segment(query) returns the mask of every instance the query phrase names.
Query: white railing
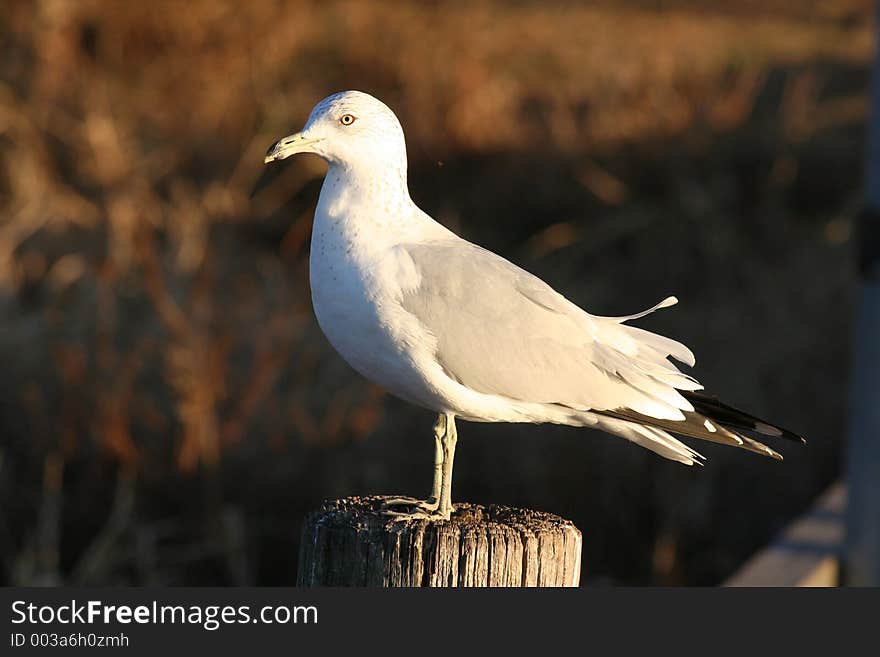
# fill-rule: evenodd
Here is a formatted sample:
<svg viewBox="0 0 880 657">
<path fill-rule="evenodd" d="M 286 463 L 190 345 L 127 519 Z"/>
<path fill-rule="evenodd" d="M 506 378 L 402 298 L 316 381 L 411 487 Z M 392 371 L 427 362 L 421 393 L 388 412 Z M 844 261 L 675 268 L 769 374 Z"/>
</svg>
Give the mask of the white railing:
<svg viewBox="0 0 880 657">
<path fill-rule="evenodd" d="M 766 548 L 755 555 L 722 585 L 732 587 L 756 586 L 763 587 L 832 587 L 840 585 L 840 560 L 845 530 L 845 515 L 847 496 L 846 486 L 840 481 L 830 487 L 817 501 L 810 510 L 793 522 Z"/>
</svg>

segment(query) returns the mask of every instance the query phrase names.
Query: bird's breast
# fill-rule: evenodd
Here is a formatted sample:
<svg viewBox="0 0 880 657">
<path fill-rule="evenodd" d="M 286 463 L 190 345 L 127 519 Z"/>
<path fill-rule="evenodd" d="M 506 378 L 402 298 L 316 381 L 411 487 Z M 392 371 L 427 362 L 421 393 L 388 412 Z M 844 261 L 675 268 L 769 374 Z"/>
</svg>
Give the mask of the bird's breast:
<svg viewBox="0 0 880 657">
<path fill-rule="evenodd" d="M 310 260 L 310 283 L 314 310 L 320 327 L 330 343 L 355 370 L 394 393 L 417 403 L 425 403 L 417 393 L 426 385 L 418 364 L 419 356 L 431 351 L 430 337 L 418 326 L 416 319 L 404 311 L 399 302 L 402 289 L 417 283 L 417 273 L 405 253 L 378 236 L 369 236 L 324 217 L 316 216 L 312 237 Z"/>
</svg>

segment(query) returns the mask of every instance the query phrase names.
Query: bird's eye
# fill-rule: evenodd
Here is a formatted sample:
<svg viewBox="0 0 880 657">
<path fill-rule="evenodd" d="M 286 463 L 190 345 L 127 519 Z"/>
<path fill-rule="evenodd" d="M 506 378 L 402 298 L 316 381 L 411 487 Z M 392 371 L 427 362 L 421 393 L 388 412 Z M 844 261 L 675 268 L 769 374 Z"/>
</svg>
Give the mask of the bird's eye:
<svg viewBox="0 0 880 657">
<path fill-rule="evenodd" d="M 344 114 L 340 119 L 340 124 L 347 126 L 351 125 L 357 118 L 351 114 Z"/>
</svg>

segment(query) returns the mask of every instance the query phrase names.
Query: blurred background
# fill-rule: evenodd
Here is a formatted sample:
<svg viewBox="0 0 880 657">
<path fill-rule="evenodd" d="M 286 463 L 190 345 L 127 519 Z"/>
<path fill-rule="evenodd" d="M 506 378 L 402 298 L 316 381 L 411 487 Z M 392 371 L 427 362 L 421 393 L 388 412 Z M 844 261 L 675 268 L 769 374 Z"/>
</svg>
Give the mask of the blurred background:
<svg viewBox="0 0 880 657">
<path fill-rule="evenodd" d="M 311 220 L 325 165 L 311 156 L 264 168 L 263 153 L 274 140 L 300 128 L 315 102 L 337 90 L 358 89 L 377 95 L 397 112 L 408 136 L 411 193 L 421 207 L 458 233 L 525 266 L 594 314 L 631 314 L 675 293 L 682 303 L 637 323 L 691 345 L 701 382 L 727 401 L 808 435 L 809 445 L 779 445 L 784 463 L 713 445 L 697 446 L 709 459 L 705 468 L 686 468 L 607 435 L 568 427 L 460 424 L 455 498 L 544 509 L 573 519 L 584 533 L 583 584 L 712 585 L 725 579 L 840 474 L 856 272 L 850 235 L 859 208 L 873 38 L 871 0 L 597 0 L 590 2 L 168 2 L 6 1 L 0 7 L 0 547 L 0 584 L 293 584 L 302 517 L 327 498 L 370 493 L 426 494 L 431 480 L 433 416 L 388 396 L 350 370 L 322 336 L 310 309 L 307 262 Z"/>
</svg>

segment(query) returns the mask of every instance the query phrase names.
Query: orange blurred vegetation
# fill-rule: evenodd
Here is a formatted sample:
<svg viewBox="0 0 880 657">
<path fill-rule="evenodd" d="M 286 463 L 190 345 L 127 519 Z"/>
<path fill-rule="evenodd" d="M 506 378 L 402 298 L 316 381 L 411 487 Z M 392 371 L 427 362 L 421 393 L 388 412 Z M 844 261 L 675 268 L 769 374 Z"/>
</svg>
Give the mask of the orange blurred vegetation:
<svg viewBox="0 0 880 657">
<path fill-rule="evenodd" d="M 315 102 L 330 92 L 356 85 L 381 97 L 397 111 L 407 132 L 413 164 L 545 149 L 575 160 L 579 183 L 607 207 L 632 201 L 631 185 L 595 161 L 628 145 L 676 139 L 698 126 L 708 135 L 724 134 L 749 121 L 774 69 L 789 69 L 777 112 L 782 132 L 795 144 L 835 125 L 861 123 L 868 107 L 864 89 L 826 99 L 815 61 L 866 68 L 872 57 L 871 1 L 795 2 L 500 2 L 291 2 L 23 0 L 4 3 L 0 24 L 0 309 L 11 319 L 0 335 L 12 382 L 5 404 L 24 417 L 10 424 L 17 448 L 33 462 L 34 494 L 17 511 L 37 518 L 35 526 L 9 540 L 7 571 L 10 581 L 110 581 L 100 547 L 115 540 L 137 478 L 175 468 L 184 472 L 217 467 L 225 450 L 252 435 L 263 436 L 260 448 L 279 454 L 291 440 L 310 447 L 361 438 L 374 432 L 382 420 L 381 391 L 350 375 L 335 359 L 311 320 L 306 264 L 311 215 L 323 166 L 310 159 L 266 173 L 261 160 L 267 145 L 300 125 Z M 84 558 L 58 556 L 58 513 L 66 463 L 86 456 L 121 464 L 111 520 L 81 540 Z M 529 252 L 538 257 L 574 243 L 579 231 L 562 221 L 530 235 Z M 849 224 L 839 221 L 827 229 L 845 241 Z M 793 163 L 781 156 L 776 175 L 784 178 Z"/>
</svg>

